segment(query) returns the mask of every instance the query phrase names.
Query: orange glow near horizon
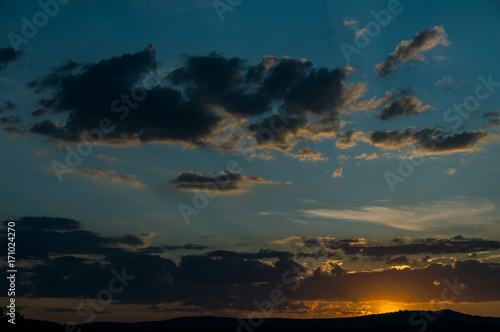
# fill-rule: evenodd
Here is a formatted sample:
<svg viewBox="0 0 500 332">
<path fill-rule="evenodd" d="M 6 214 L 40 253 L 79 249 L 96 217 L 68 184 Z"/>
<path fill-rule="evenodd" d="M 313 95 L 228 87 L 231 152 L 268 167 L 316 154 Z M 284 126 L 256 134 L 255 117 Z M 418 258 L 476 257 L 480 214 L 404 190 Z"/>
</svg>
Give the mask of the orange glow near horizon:
<svg viewBox="0 0 500 332">
<path fill-rule="evenodd" d="M 376 313 L 384 313 L 395 312 L 401 310 L 407 310 L 409 305 L 404 303 L 387 301 L 383 301 L 379 302 L 376 302 L 372 304 L 372 311 Z"/>
</svg>

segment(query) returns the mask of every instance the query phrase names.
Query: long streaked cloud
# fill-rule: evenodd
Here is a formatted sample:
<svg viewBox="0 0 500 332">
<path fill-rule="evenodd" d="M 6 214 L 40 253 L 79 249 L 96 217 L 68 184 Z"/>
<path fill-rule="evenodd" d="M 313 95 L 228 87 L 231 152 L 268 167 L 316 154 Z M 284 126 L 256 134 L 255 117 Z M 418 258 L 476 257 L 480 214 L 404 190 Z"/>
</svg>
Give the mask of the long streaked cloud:
<svg viewBox="0 0 500 332">
<path fill-rule="evenodd" d="M 359 139 L 382 149 L 393 150 L 399 149 L 405 147 L 412 147 L 415 153 L 422 155 L 446 155 L 461 152 L 471 152 L 475 151 L 480 143 L 493 136 L 484 130 L 471 131 L 452 134 L 445 134 L 443 129 L 429 127 L 418 130 L 408 128 L 404 130 L 378 130 L 369 132 Z M 356 142 L 351 142 L 351 147 Z"/>
<path fill-rule="evenodd" d="M 265 249 L 261 249 L 257 252 L 237 252 L 226 250 L 217 250 L 206 253 L 207 256 L 212 257 L 228 257 L 248 259 L 259 259 L 282 258 L 290 258 L 294 257 L 294 253 L 287 251 L 281 251 Z"/>
<path fill-rule="evenodd" d="M 248 188 L 256 184 L 276 184 L 280 182 L 271 181 L 255 176 L 251 176 L 227 170 L 224 170 L 218 174 L 208 175 L 190 171 L 181 171 L 175 179 L 171 180 L 167 183 L 167 187 L 172 189 L 184 191 L 206 191 L 227 194 L 234 194 L 246 192 Z"/>
<path fill-rule="evenodd" d="M 409 206 L 392 207 L 382 206 L 364 206 L 358 209 L 311 209 L 302 211 L 307 217 L 319 217 L 327 219 L 335 219 L 374 223 L 396 228 L 416 231 L 425 229 L 431 227 L 438 227 L 443 223 L 458 224 L 466 222 L 471 222 L 469 219 L 480 216 L 485 213 L 492 211 L 496 207 L 488 200 L 474 200 L 459 199 L 455 200 L 449 200 L 417 205 L 413 207 Z"/>
<path fill-rule="evenodd" d="M 82 173 L 86 176 L 96 180 L 106 180 L 114 184 L 121 183 L 127 184 L 136 187 L 141 187 L 145 184 L 136 179 L 132 175 L 128 174 L 119 174 L 114 170 L 106 170 L 99 167 L 94 170 L 88 172 Z"/>
<path fill-rule="evenodd" d="M 494 250 L 500 250 L 500 241 L 477 238 L 465 238 L 461 236 L 454 236 L 453 238 L 447 239 L 421 238 L 409 240 L 404 240 L 396 239 L 392 245 L 368 245 L 364 246 L 341 243 L 340 248 L 348 255 L 359 254 L 365 256 L 371 256 L 381 258 L 403 255 L 420 255 L 424 254 L 431 255 L 454 254 L 462 253 L 466 254 Z"/>
</svg>

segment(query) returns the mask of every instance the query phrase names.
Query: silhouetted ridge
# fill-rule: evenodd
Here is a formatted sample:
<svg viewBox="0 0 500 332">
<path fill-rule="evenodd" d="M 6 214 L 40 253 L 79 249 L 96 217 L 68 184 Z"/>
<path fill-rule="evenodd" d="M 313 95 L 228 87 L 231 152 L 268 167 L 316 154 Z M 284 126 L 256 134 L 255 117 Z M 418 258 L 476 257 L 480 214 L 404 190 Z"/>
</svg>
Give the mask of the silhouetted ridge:
<svg viewBox="0 0 500 332">
<path fill-rule="evenodd" d="M 365 316 L 344 318 L 306 319 L 297 319 L 275 318 L 264 319 L 260 326 L 258 320 L 254 320 L 255 327 L 246 319 L 239 320 L 235 318 L 202 316 L 176 318 L 163 321 L 128 323 L 101 322 L 79 325 L 82 332 L 117 332 L 121 331 L 136 332 L 200 332 L 274 332 L 278 331 L 295 332 L 334 332 L 352 331 L 389 332 L 417 331 L 424 328 L 426 332 L 442 331 L 465 332 L 479 332 L 500 331 L 500 318 L 475 316 L 460 313 L 449 310 L 443 310 L 442 312 L 422 311 L 403 311 Z M 27 331 L 64 331 L 64 325 L 26 319 Z"/>
</svg>

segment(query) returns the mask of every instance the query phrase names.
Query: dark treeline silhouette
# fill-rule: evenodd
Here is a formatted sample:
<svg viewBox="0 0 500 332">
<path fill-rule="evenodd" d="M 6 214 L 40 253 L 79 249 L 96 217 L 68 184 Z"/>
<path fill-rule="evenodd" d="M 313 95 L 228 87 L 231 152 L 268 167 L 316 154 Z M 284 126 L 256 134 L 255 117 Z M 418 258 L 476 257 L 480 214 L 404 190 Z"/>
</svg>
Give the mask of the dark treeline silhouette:
<svg viewBox="0 0 500 332">
<path fill-rule="evenodd" d="M 162 321 L 131 323 L 100 322 L 81 325 L 71 330 L 85 332 L 117 332 L 121 331 L 134 332 L 162 332 L 166 331 L 173 332 L 269 332 L 284 331 L 288 332 L 314 332 L 318 331 L 339 332 L 347 331 L 352 332 L 362 331 L 379 332 L 434 332 L 438 331 L 469 332 L 481 332 L 500 331 L 500 318 L 475 316 L 468 315 L 448 310 L 438 313 L 429 311 L 425 312 L 402 311 L 391 313 L 349 318 L 323 319 L 287 319 L 273 318 L 253 321 L 253 325 L 247 320 L 238 320 L 234 318 L 214 317 L 185 317 Z M 46 321 L 26 319 L 19 315 L 15 327 L 7 322 L 7 318 L 3 312 L 1 326 L 1 331 L 65 331 L 64 325 Z"/>
</svg>

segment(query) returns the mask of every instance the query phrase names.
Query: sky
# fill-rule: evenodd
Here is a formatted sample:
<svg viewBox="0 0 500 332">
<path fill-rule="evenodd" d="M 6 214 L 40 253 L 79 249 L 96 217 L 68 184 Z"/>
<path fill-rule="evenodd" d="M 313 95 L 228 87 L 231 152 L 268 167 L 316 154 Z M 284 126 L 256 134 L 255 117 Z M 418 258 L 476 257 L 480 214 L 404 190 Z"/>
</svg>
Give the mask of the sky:
<svg viewBox="0 0 500 332">
<path fill-rule="evenodd" d="M 34 2 L 0 2 L 0 143 L 3 172 L 1 180 L 2 262 L 7 263 L 7 226 L 13 221 L 16 230 L 17 306 L 28 318 L 67 322 L 159 320 L 190 315 L 290 317 L 346 317 L 401 310 L 427 310 L 445 308 L 485 316 L 500 316 L 500 234 L 498 181 L 500 104 L 499 25 L 500 4 L 485 0 L 481 6 L 467 1 L 355 1 L 143 0 L 108 2 L 88 0 Z"/>
</svg>

